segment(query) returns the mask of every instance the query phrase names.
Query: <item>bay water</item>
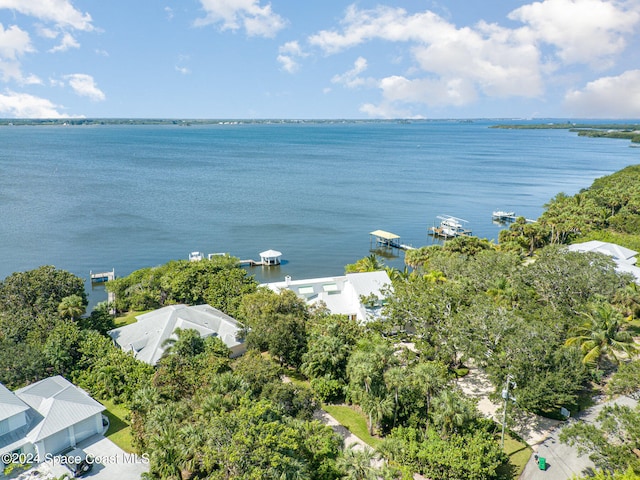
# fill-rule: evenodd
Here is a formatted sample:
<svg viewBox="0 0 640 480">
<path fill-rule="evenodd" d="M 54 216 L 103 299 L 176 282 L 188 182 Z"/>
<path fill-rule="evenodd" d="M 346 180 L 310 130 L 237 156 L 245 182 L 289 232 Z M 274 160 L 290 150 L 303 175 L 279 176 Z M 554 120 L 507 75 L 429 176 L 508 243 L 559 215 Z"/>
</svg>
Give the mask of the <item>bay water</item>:
<svg viewBox="0 0 640 480">
<path fill-rule="evenodd" d="M 370 231 L 381 229 L 401 235 L 401 243 L 420 246 L 433 243 L 427 229 L 437 223 L 438 214 L 464 218 L 475 235 L 497 241 L 500 226 L 491 221 L 492 210 L 507 210 L 534 220 L 542 213 L 544 204 L 561 191 L 571 195 L 590 185 L 594 179 L 639 162 L 640 151 L 625 140 L 583 138 L 566 130 L 509 130 L 488 128 L 500 121 L 478 120 L 472 122 L 450 121 L 380 122 L 238 122 L 202 125 L 0 126 L 0 277 L 50 264 L 88 279 L 90 271 L 115 270 L 120 277 L 140 268 L 162 264 L 172 259 L 186 259 L 190 251 L 225 252 L 243 259 L 259 259 L 259 252 L 272 248 L 283 253 L 282 266 L 247 268 L 260 281 L 340 275 L 345 265 L 371 253 Z M 385 260 L 390 266 L 403 267 L 403 253 L 395 251 Z M 103 290 L 89 291 L 91 303 L 105 299 Z"/>
</svg>

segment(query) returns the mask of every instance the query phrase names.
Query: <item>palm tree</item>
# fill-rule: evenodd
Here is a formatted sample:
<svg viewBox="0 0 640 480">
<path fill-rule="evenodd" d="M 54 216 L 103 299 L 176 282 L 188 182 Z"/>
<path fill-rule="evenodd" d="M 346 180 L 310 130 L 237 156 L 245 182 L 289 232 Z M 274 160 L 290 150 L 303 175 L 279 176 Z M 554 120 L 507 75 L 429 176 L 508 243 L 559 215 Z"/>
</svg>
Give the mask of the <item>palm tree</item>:
<svg viewBox="0 0 640 480">
<path fill-rule="evenodd" d="M 179 465 L 183 458 L 180 451 L 178 437 L 178 432 L 173 428 L 169 428 L 153 436 L 150 443 L 150 469 L 157 477 L 165 479 L 178 480 L 182 477 Z"/>
<path fill-rule="evenodd" d="M 446 436 L 459 431 L 473 419 L 476 415 L 472 405 L 460 392 L 449 389 L 441 391 L 439 395 L 433 399 L 433 421 L 439 427 L 442 434 Z"/>
<path fill-rule="evenodd" d="M 179 443 L 179 450 L 182 460 L 180 463 L 182 480 L 186 480 L 190 479 L 200 466 L 203 449 L 205 442 L 204 434 L 202 429 L 192 424 L 187 424 L 178 431 Z"/>
<path fill-rule="evenodd" d="M 446 366 L 438 362 L 426 362 L 416 364 L 410 371 L 410 380 L 421 392 L 425 399 L 425 404 L 426 408 L 425 415 L 426 422 L 425 435 L 429 425 L 429 418 L 431 407 L 431 399 L 441 391 L 445 387 L 449 380 L 449 374 Z"/>
<path fill-rule="evenodd" d="M 376 429 L 380 430 L 380 425 L 383 419 L 393 413 L 394 409 L 394 405 L 393 398 L 381 392 L 377 395 L 368 394 L 364 396 L 360 403 L 361 407 L 369 416 L 369 434 L 374 436 L 374 424 Z"/>
<path fill-rule="evenodd" d="M 586 319 L 582 324 L 572 329 L 573 336 L 567 339 L 565 343 L 566 346 L 579 345 L 583 354 L 583 363 L 594 368 L 602 359 L 607 358 L 617 364 L 619 363 L 619 354 L 623 353 L 630 357 L 639 350 L 631 334 L 623 329 L 623 316 L 609 304 L 603 303 L 593 307 L 590 312 L 583 314 Z"/>
<path fill-rule="evenodd" d="M 345 473 L 341 478 L 349 480 L 377 480 L 378 476 L 378 469 L 371 465 L 375 459 L 375 452 L 371 449 L 367 447 L 362 447 L 355 443 L 344 450 L 342 456 L 337 459 L 337 467 Z"/>
<path fill-rule="evenodd" d="M 386 371 L 384 375 L 385 382 L 388 388 L 394 392 L 393 429 L 396 426 L 400 389 L 407 384 L 407 378 L 406 369 L 402 367 L 393 367 Z"/>
<path fill-rule="evenodd" d="M 397 268 L 386 266 L 385 270 L 392 282 L 408 281 L 412 273 L 406 265 L 402 270 L 397 269 Z"/>
<path fill-rule="evenodd" d="M 442 271 L 436 270 L 432 270 L 428 273 L 424 275 L 424 279 L 429 283 L 443 283 L 447 281 L 447 279 L 445 275 Z"/>
<path fill-rule="evenodd" d="M 67 318 L 71 320 L 76 320 L 84 314 L 86 310 L 82 297 L 78 295 L 71 295 L 63 298 L 58 306 L 58 311 L 59 315 L 63 318 Z"/>
<path fill-rule="evenodd" d="M 501 275 L 494 283 L 493 287 L 488 289 L 486 293 L 492 298 L 497 305 L 511 308 L 515 306 L 516 302 L 516 293 L 509 283 L 508 279 Z"/>
<path fill-rule="evenodd" d="M 380 260 L 377 255 L 371 254 L 368 256 L 358 260 L 354 263 L 350 264 L 345 267 L 346 273 L 354 273 L 369 272 L 378 271 L 384 269 L 384 264 Z"/>
<path fill-rule="evenodd" d="M 613 302 L 618 308 L 622 310 L 623 315 L 631 319 L 640 316 L 640 287 L 635 282 L 630 282 L 625 288 L 616 292 Z"/>
</svg>

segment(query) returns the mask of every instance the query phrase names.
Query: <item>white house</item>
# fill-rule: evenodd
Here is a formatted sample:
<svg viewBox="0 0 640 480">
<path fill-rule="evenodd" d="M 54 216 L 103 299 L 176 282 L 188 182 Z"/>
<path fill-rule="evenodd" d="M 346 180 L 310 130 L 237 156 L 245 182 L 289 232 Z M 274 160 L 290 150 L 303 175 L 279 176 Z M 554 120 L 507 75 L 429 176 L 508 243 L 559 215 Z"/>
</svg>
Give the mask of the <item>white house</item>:
<svg viewBox="0 0 640 480">
<path fill-rule="evenodd" d="M 636 256 L 638 252 L 629 249 L 612 243 L 599 241 L 595 240 L 576 244 L 568 245 L 568 251 L 585 252 L 591 252 L 600 253 L 611 257 L 616 264 L 616 271 L 623 273 L 629 273 L 633 275 L 636 283 L 640 283 L 640 267 L 636 266 Z"/>
<path fill-rule="evenodd" d="M 193 329 L 199 332 L 202 337 L 218 336 L 231 351 L 231 357 L 239 356 L 247 350 L 241 335 L 242 325 L 231 317 L 208 305 L 189 306 L 181 304 L 164 307 L 148 313 L 137 316 L 137 322 L 109 331 L 108 334 L 121 349 L 133 352 L 136 358 L 151 365 L 157 364 L 165 350 L 165 341 L 170 338 L 176 338 L 175 329 Z"/>
<path fill-rule="evenodd" d="M 343 276 L 296 280 L 292 280 L 288 275 L 284 281 L 264 284 L 262 285 L 277 293 L 285 289 L 291 290 L 299 297 L 303 299 L 310 305 L 317 304 L 323 302 L 331 313 L 345 315 L 361 323 L 365 323 L 373 319 L 379 318 L 385 297 L 385 291 L 391 288 L 391 281 L 386 271 L 377 271 L 373 272 L 350 273 Z"/>
<path fill-rule="evenodd" d="M 47 456 L 59 453 L 83 440 L 103 431 L 102 412 L 106 409 L 86 393 L 61 376 L 53 376 L 12 392 L 0 383 L 0 454 L 15 453 L 25 454 L 27 459 L 45 460 Z"/>
</svg>

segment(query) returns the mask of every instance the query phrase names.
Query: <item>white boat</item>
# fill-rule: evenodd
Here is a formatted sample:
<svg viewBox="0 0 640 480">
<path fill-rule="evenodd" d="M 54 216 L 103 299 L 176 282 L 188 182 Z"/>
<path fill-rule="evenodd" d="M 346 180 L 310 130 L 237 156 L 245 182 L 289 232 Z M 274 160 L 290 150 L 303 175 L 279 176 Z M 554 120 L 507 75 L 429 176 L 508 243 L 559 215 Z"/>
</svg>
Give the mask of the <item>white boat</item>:
<svg viewBox="0 0 640 480">
<path fill-rule="evenodd" d="M 446 238 L 452 237 L 456 237 L 464 235 L 471 235 L 471 231 L 465 228 L 464 224 L 468 223 L 466 220 L 448 215 L 441 215 L 436 217 L 441 221 L 438 227 L 431 227 L 432 234 L 438 236 Z"/>
<path fill-rule="evenodd" d="M 492 214 L 492 219 L 500 221 L 510 221 L 515 220 L 516 216 L 515 217 L 515 212 L 511 211 L 503 211 L 499 210 L 497 211 L 493 211 Z"/>
<path fill-rule="evenodd" d="M 204 259 L 204 255 L 202 252 L 194 251 L 189 254 L 189 261 L 195 262 L 196 261 L 200 261 Z"/>
</svg>

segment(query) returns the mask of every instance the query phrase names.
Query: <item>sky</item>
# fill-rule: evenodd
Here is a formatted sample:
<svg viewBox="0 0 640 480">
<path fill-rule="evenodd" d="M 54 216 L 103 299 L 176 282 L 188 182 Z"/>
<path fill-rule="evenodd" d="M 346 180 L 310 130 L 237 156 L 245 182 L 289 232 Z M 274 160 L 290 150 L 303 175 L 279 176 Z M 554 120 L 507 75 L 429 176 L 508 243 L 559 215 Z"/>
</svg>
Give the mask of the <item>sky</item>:
<svg viewBox="0 0 640 480">
<path fill-rule="evenodd" d="M 368 1 L 306 0 L 0 0 L 0 118 L 159 118 L 198 119 L 360 119 L 521 118 L 640 118 L 640 0 L 441 0 Z"/>
</svg>

